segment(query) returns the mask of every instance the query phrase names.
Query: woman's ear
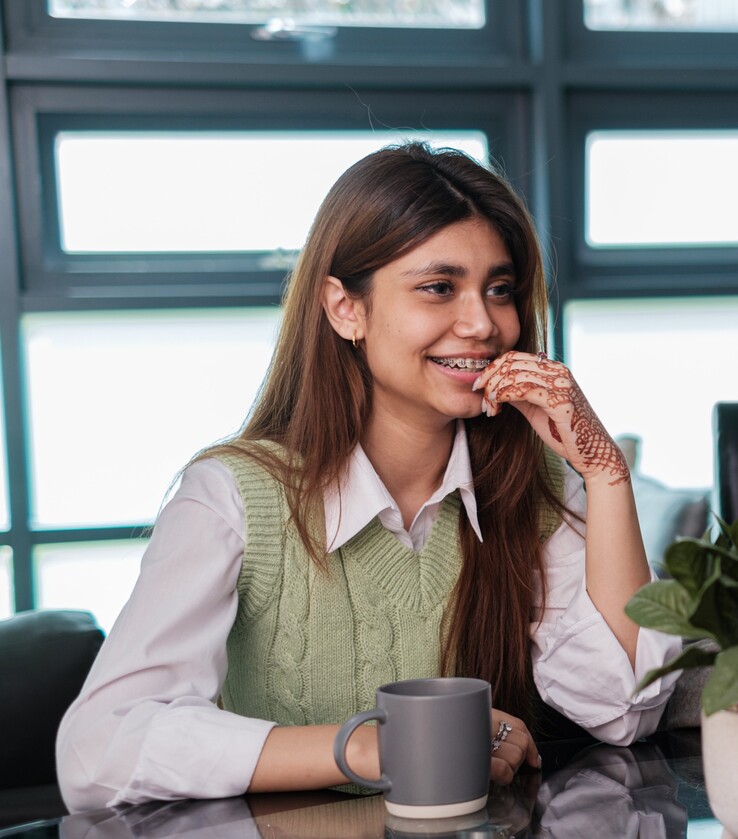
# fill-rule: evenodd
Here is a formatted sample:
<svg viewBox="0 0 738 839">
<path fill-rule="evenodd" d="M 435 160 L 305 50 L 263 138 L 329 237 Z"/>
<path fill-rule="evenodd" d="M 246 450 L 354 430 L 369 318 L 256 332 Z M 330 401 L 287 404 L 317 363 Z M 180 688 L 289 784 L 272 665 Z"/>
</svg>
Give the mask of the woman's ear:
<svg viewBox="0 0 738 839">
<path fill-rule="evenodd" d="M 364 338 L 365 330 L 365 311 L 362 301 L 351 297 L 347 294 L 342 282 L 333 276 L 329 276 L 325 279 L 323 293 L 323 307 L 329 321 L 336 332 L 343 338 L 350 341 L 358 341 Z"/>
</svg>

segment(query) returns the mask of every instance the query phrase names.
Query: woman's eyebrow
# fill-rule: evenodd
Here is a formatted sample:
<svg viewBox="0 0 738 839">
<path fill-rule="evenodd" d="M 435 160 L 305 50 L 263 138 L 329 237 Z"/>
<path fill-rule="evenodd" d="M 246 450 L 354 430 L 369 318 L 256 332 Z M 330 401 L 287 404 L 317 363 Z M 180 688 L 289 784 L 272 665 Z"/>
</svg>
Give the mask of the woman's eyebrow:
<svg viewBox="0 0 738 839">
<path fill-rule="evenodd" d="M 467 270 L 464 266 L 454 265 L 441 261 L 436 261 L 420 267 L 407 269 L 401 273 L 402 277 L 415 278 L 432 275 L 441 275 L 457 277 L 463 277 L 467 275 Z"/>
<path fill-rule="evenodd" d="M 436 261 L 420 267 L 408 269 L 400 273 L 402 277 L 413 278 L 417 278 L 427 276 L 444 276 L 457 277 L 461 278 L 467 276 L 468 270 L 465 266 L 452 264 L 442 261 Z M 496 279 L 502 277 L 515 278 L 515 271 L 512 262 L 502 262 L 491 267 L 487 274 L 487 279 Z"/>
<path fill-rule="evenodd" d="M 488 279 L 506 278 L 515 279 L 516 275 L 515 269 L 512 262 L 504 262 L 492 267 L 488 273 Z"/>
</svg>

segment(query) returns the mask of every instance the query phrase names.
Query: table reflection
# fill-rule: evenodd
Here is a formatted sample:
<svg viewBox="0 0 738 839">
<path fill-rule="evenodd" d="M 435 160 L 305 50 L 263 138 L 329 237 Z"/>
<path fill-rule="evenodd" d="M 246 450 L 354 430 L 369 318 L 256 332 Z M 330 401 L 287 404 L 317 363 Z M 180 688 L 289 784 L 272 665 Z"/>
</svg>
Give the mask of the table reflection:
<svg viewBox="0 0 738 839">
<path fill-rule="evenodd" d="M 350 797 L 330 792 L 259 795 L 207 801 L 161 802 L 65 817 L 59 825 L 59 836 L 68 839 L 105 839 L 183 837 L 220 837 L 224 839 L 401 839 L 460 837 L 467 839 L 518 837 L 522 839 L 588 837 L 599 839 L 671 839 L 688 836 L 689 819 L 709 817 L 699 758 L 666 759 L 658 746 L 646 742 L 625 749 L 600 745 L 582 751 L 563 768 L 549 774 L 521 774 L 510 787 L 493 787 L 485 811 L 456 819 L 430 820 L 404 820 L 388 815 L 381 796 Z"/>
<path fill-rule="evenodd" d="M 689 817 L 686 807 L 677 800 L 677 777 L 657 746 L 647 744 L 639 744 L 630 748 L 603 747 L 590 750 L 544 781 L 538 794 L 533 819 L 535 827 L 530 836 L 560 839 L 581 836 L 595 836 L 599 839 L 669 839 L 686 836 Z"/>
</svg>

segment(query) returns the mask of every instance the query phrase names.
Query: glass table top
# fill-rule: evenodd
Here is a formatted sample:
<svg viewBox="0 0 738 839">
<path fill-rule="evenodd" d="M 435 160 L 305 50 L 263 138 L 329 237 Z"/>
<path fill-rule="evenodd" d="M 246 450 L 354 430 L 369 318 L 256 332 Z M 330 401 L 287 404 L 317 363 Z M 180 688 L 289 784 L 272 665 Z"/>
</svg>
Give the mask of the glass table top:
<svg viewBox="0 0 738 839">
<path fill-rule="evenodd" d="M 706 797 L 699 745 L 699 730 L 680 737 L 669 736 L 640 742 L 626 748 L 597 744 L 579 748 L 573 743 L 542 744 L 543 772 L 522 772 L 509 787 L 492 786 L 486 808 L 478 813 L 454 819 L 426 820 L 398 819 L 387 814 L 381 795 L 351 796 L 331 791 L 262 794 L 207 801 L 169 801 L 84 813 L 0 830 L 0 839 L 11 836 L 29 839 L 107 839 L 179 837 L 237 839 L 407 839 L 414 837 L 481 839 L 592 837 L 596 839 L 672 839 L 676 837 L 720 839 L 723 830 L 712 814 Z"/>
</svg>

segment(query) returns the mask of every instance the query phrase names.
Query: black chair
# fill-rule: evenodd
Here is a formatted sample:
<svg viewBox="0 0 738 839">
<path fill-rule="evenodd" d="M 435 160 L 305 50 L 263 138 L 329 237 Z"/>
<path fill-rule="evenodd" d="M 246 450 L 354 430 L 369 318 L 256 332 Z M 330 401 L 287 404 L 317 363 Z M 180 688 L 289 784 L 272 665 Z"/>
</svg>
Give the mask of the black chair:
<svg viewBox="0 0 738 839">
<path fill-rule="evenodd" d="M 715 465 L 715 488 L 716 496 L 715 503 L 716 511 L 726 522 L 731 523 L 738 519 L 738 402 L 720 402 L 715 404 L 713 411 L 713 430 Z"/>
<path fill-rule="evenodd" d="M 90 613 L 76 610 L 35 610 L 18 614 L 0 623 L 0 769 L 0 826 L 43 818 L 52 818 L 66 813 L 56 782 L 55 757 L 55 737 L 63 714 L 78 694 L 104 639 L 104 634 Z"/>
</svg>

